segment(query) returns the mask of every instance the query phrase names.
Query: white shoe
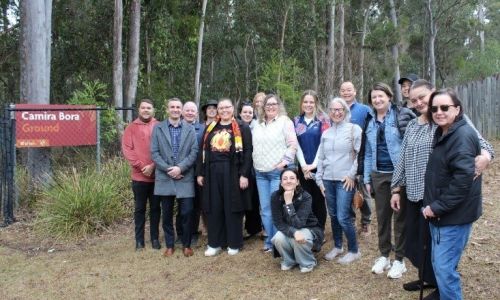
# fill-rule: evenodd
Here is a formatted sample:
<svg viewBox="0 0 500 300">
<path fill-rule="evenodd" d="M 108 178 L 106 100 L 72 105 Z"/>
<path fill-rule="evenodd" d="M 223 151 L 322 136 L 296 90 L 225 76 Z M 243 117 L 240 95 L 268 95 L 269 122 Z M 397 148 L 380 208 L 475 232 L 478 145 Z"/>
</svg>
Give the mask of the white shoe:
<svg viewBox="0 0 500 300">
<path fill-rule="evenodd" d="M 207 250 L 204 253 L 205 256 L 210 257 L 218 255 L 221 251 L 221 247 L 213 248 L 209 246 L 207 246 Z"/>
<path fill-rule="evenodd" d="M 382 256 L 375 261 L 375 263 L 372 268 L 372 273 L 378 274 L 382 274 L 384 271 L 389 269 L 390 267 L 391 269 L 391 264 L 389 258 Z"/>
<path fill-rule="evenodd" d="M 293 267 L 294 269 L 295 264 L 291 265 L 288 265 L 282 262 L 281 263 L 281 270 L 283 271 L 287 271 L 292 269 Z"/>
<path fill-rule="evenodd" d="M 357 260 L 361 257 L 361 253 L 359 251 L 355 253 L 349 252 L 345 255 L 342 257 L 338 259 L 338 263 L 343 264 L 345 265 L 350 263 L 356 260 Z"/>
<path fill-rule="evenodd" d="M 300 272 L 303 273 L 307 273 L 313 271 L 314 267 L 315 266 L 311 266 L 307 267 L 300 267 Z"/>
<path fill-rule="evenodd" d="M 235 255 L 239 253 L 239 249 L 233 249 L 228 247 L 227 250 L 228 255 Z"/>
<path fill-rule="evenodd" d="M 325 253 L 324 259 L 330 261 L 334 259 L 339 255 L 344 252 L 342 248 L 339 248 L 341 249 L 334 247 L 331 251 L 326 254 Z"/>
<path fill-rule="evenodd" d="M 407 271 L 404 261 L 401 261 L 395 260 L 392 265 L 387 275 L 387 277 L 393 279 L 397 279 L 402 277 L 403 273 Z"/>
</svg>

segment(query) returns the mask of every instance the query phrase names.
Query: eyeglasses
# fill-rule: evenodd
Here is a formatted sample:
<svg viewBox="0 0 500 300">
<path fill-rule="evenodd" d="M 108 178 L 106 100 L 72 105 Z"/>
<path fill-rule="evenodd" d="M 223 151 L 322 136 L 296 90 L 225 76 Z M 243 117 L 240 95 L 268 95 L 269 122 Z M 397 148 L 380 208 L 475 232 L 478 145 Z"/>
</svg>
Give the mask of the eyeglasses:
<svg viewBox="0 0 500 300">
<path fill-rule="evenodd" d="M 278 106 L 278 103 L 267 103 L 266 102 L 265 107 L 269 107 Z"/>
<path fill-rule="evenodd" d="M 218 107 L 218 110 L 224 110 L 233 108 L 233 106 L 222 106 Z"/>
<path fill-rule="evenodd" d="M 329 108 L 330 112 L 339 113 L 343 113 L 344 111 L 344 109 L 342 108 Z"/>
<path fill-rule="evenodd" d="M 431 106 L 431 108 L 430 109 L 432 113 L 437 113 L 439 108 L 442 112 L 446 112 L 448 111 L 450 107 L 457 107 L 457 105 L 440 105 L 438 106 Z"/>
</svg>

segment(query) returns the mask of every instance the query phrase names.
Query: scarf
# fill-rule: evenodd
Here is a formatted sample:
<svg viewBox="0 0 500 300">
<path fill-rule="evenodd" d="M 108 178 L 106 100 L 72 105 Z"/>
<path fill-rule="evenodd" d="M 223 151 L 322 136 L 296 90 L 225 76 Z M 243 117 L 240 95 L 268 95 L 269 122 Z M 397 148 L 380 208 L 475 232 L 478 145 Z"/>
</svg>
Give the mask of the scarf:
<svg viewBox="0 0 500 300">
<path fill-rule="evenodd" d="M 231 121 L 231 125 L 234 137 L 235 143 L 235 152 L 241 152 L 243 149 L 243 145 L 241 133 L 238 123 L 234 117 L 233 117 Z M 203 139 L 203 147 L 202 158 L 203 163 L 205 163 L 205 152 L 207 148 L 207 140 L 208 136 L 215 126 L 220 122 L 220 118 L 218 116 L 215 120 L 210 123 L 205 132 Z"/>
</svg>

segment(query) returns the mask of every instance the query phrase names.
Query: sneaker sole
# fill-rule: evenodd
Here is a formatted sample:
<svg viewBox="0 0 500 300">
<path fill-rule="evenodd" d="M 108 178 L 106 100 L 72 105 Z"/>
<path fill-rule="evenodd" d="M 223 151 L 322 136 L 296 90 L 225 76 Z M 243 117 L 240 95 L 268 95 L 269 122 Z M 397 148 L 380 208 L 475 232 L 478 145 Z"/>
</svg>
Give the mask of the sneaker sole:
<svg viewBox="0 0 500 300">
<path fill-rule="evenodd" d="M 390 265 L 389 265 L 385 267 L 384 267 L 382 271 L 380 272 L 376 272 L 372 267 L 372 273 L 377 274 L 379 275 L 384 273 L 386 271 L 390 269 Z"/>
<path fill-rule="evenodd" d="M 387 274 L 387 277 L 391 279 L 398 279 L 402 277 L 403 273 L 407 272 L 407 270 L 405 267 L 403 270 L 399 275 L 400 276 L 390 276 L 390 274 Z"/>
</svg>

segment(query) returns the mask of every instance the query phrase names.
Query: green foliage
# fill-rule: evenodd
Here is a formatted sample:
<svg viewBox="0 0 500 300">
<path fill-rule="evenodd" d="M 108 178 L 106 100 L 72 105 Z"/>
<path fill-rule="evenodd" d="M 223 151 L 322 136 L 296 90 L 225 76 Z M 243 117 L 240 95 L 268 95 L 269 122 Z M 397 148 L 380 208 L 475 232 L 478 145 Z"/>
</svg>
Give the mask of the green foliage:
<svg viewBox="0 0 500 300">
<path fill-rule="evenodd" d="M 479 50 L 473 51 L 468 57 L 464 58 L 457 62 L 460 72 L 456 84 L 482 79 L 500 71 L 500 41 L 492 41 L 486 44 L 484 54 Z"/>
<path fill-rule="evenodd" d="M 104 146 L 114 143 L 118 137 L 117 124 L 118 120 L 117 115 L 113 107 L 107 103 L 107 99 L 109 99 L 109 95 L 107 93 L 107 85 L 98 80 L 95 80 L 87 82 L 80 79 L 84 88 L 73 91 L 72 97 L 68 100 L 68 104 L 81 105 L 93 105 L 109 109 L 100 111 L 100 126 L 101 140 L 104 144 Z"/>
<path fill-rule="evenodd" d="M 263 68 L 262 73 L 259 77 L 259 84 L 263 89 L 272 91 L 278 94 L 285 104 L 289 116 L 297 115 L 299 111 L 298 105 L 300 96 L 300 87 L 302 70 L 298 65 L 297 59 L 293 58 L 286 58 L 280 59 L 280 54 L 276 51 L 272 56 L 270 60 L 265 63 Z"/>
<path fill-rule="evenodd" d="M 124 192 L 131 190 L 128 186 L 130 175 L 126 174 L 127 167 L 126 163 L 114 160 L 104 166 L 102 174 L 88 169 L 80 172 L 73 168 L 59 173 L 55 176 L 54 184 L 43 191 L 41 200 L 39 204 L 38 227 L 45 234 L 63 239 L 81 237 L 98 232 L 124 217 L 127 213 L 127 208 L 124 200 L 131 197 Z"/>
</svg>

